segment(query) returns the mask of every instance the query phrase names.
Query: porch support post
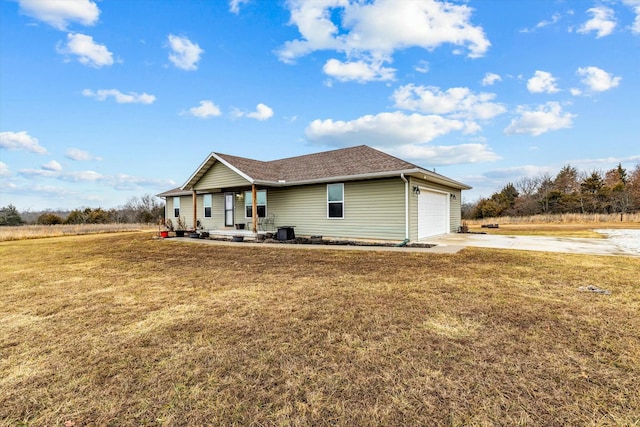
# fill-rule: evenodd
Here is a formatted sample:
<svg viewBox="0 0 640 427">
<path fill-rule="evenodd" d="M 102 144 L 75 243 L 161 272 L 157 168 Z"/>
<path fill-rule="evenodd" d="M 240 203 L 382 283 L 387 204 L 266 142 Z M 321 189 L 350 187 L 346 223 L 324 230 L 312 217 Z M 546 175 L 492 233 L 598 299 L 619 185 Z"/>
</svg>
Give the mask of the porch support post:
<svg viewBox="0 0 640 427">
<path fill-rule="evenodd" d="M 253 233 L 257 233 L 258 216 L 257 209 L 257 192 L 256 185 L 252 183 L 252 231 Z"/>
<path fill-rule="evenodd" d="M 197 194 L 195 188 L 192 192 L 193 215 L 193 229 L 197 231 Z"/>
</svg>

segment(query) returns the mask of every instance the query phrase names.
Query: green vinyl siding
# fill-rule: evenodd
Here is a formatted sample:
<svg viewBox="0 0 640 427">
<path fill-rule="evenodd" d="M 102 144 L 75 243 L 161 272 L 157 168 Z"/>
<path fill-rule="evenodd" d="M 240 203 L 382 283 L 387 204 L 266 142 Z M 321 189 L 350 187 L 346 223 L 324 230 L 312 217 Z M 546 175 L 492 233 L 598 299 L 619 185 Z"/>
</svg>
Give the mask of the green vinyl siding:
<svg viewBox="0 0 640 427">
<path fill-rule="evenodd" d="M 187 228 L 191 228 L 193 225 L 193 213 L 192 196 L 180 196 L 180 217 L 186 222 Z M 173 223 L 174 229 L 177 229 L 177 222 L 178 218 L 174 217 L 174 209 L 173 197 L 167 198 L 167 206 L 172 205 L 168 211 L 169 215 L 168 217 Z"/>
<path fill-rule="evenodd" d="M 203 190 L 218 189 L 249 185 L 249 182 L 241 176 L 220 162 L 216 162 L 193 187 L 197 190 Z"/>
<path fill-rule="evenodd" d="M 349 182 L 344 182 L 344 218 L 327 218 L 327 185 L 324 184 L 268 189 L 268 212 L 276 215 L 276 226 L 288 225 L 295 226 L 296 235 L 320 235 L 329 237 L 398 240 L 403 240 L 405 236 L 405 211 L 404 182 L 399 178 Z"/>
</svg>

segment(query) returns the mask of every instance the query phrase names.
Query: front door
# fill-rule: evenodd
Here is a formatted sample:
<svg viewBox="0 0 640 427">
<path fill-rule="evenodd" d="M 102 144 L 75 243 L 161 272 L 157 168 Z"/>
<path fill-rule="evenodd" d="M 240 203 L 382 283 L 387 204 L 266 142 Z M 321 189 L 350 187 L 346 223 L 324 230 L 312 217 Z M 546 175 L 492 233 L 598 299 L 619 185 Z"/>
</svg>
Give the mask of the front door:
<svg viewBox="0 0 640 427">
<path fill-rule="evenodd" d="M 225 222 L 225 226 L 234 226 L 234 193 L 226 193 L 225 196 L 224 210 Z"/>
</svg>

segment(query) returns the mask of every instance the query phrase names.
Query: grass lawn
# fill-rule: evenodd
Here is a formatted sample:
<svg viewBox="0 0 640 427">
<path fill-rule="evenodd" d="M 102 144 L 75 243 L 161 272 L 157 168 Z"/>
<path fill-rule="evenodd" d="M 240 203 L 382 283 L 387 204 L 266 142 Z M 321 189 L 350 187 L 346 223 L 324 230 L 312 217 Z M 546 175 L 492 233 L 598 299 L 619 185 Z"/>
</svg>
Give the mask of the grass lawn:
<svg viewBox="0 0 640 427">
<path fill-rule="evenodd" d="M 443 425 L 640 425 L 640 259 L 468 248 L 455 255 L 327 250 L 186 244 L 154 240 L 149 232 L 66 237 L 0 243 L 0 425 L 241 425 L 268 426 L 341 425 L 348 426 Z M 611 296 L 577 290 L 588 284 L 612 291 Z"/>
</svg>

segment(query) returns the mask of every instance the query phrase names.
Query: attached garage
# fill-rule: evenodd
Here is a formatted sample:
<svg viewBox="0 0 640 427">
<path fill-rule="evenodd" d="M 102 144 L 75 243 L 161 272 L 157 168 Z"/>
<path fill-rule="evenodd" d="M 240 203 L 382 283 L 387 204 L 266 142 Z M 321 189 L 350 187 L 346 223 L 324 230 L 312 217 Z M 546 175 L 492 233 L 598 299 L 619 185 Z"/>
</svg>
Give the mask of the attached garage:
<svg viewBox="0 0 640 427">
<path fill-rule="evenodd" d="M 425 238 L 431 236 L 448 233 L 450 232 L 450 217 L 449 194 L 442 192 L 432 191 L 424 188 L 420 188 L 420 192 L 418 196 L 418 239 Z"/>
</svg>

